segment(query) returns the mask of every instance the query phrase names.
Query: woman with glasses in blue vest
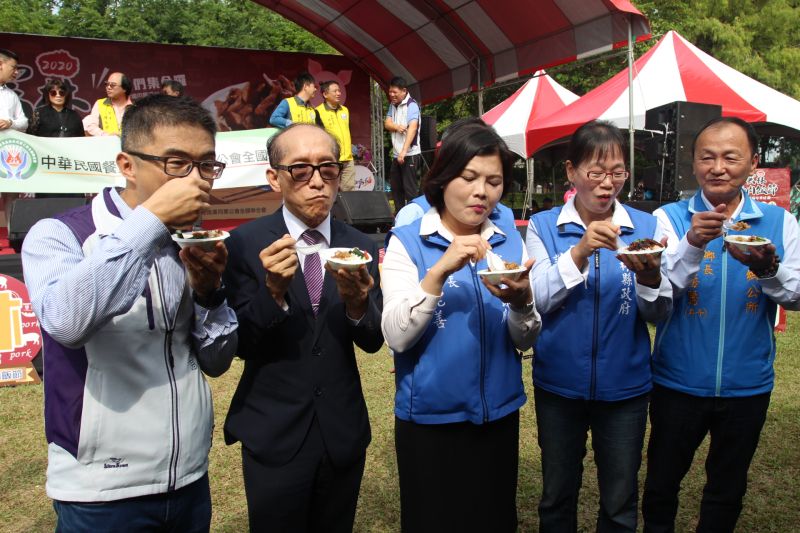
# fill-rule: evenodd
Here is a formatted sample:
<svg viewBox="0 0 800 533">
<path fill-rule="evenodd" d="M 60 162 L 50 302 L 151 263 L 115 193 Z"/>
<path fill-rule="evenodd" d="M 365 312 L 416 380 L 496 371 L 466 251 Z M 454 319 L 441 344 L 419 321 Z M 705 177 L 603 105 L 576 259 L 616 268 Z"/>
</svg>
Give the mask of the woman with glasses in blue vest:
<svg viewBox="0 0 800 533">
<path fill-rule="evenodd" d="M 455 127 L 445 138 L 422 188 L 431 207 L 420 219 L 392 230 L 382 268 L 384 304 L 382 327 L 386 341 L 393 350 L 396 372 L 395 433 L 401 501 L 401 527 L 404 532 L 474 531 L 515 532 L 517 527 L 516 498 L 520 409 L 526 400 L 521 374 L 521 350 L 531 346 L 541 325 L 533 300 L 529 274 L 532 263 L 516 228 L 499 227 L 489 218 L 500 199 L 510 188 L 513 156 L 497 133 L 483 122 Z M 499 285 L 492 285 L 477 272 L 487 268 L 487 254 L 490 250 L 504 260 L 526 267 L 520 278 L 502 277 Z"/>
<path fill-rule="evenodd" d="M 543 490 L 538 510 L 541 532 L 577 532 L 577 503 L 581 485 L 587 437 L 591 432 L 600 496 L 597 531 L 637 531 L 638 473 L 640 467 L 651 379 L 650 366 L 650 340 L 647 323 L 666 319 L 672 308 L 671 284 L 662 273 L 659 253 L 636 255 L 620 254 L 618 250 L 641 238 L 664 242 L 662 230 L 654 216 L 619 203 L 617 197 L 627 180 L 625 139 L 616 125 L 594 120 L 580 127 L 571 138 L 566 165 L 567 178 L 577 193 L 563 206 L 533 215 L 526 236 L 527 253 L 536 260 L 532 273 L 536 305 L 544 325 L 534 348 L 533 382 L 539 446 L 542 458 Z"/>
</svg>

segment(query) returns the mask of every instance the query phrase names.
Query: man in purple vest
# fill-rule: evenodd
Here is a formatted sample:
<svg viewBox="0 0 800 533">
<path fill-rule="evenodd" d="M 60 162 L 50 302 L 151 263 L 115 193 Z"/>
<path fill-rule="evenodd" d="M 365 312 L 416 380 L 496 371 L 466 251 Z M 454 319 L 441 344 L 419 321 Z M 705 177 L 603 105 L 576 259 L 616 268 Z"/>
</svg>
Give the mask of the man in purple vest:
<svg viewBox="0 0 800 533">
<path fill-rule="evenodd" d="M 117 164 L 126 181 L 125 189 L 106 188 L 88 205 L 36 223 L 23 243 L 22 260 L 32 304 L 42 326 L 45 368 L 45 430 L 48 443 L 47 495 L 54 499 L 58 532 L 167 531 L 210 531 L 211 504 L 207 469 L 213 422 L 210 392 L 202 372 L 216 376 L 227 370 L 237 346 L 236 317 L 226 303 L 221 281 L 228 254 L 221 240 L 210 252 L 193 246 L 178 250 L 170 235 L 173 228 L 189 228 L 209 202 L 209 190 L 226 165 L 215 160 L 215 123 L 206 110 L 190 99 L 155 95 L 141 99 L 125 113 Z"/>
</svg>

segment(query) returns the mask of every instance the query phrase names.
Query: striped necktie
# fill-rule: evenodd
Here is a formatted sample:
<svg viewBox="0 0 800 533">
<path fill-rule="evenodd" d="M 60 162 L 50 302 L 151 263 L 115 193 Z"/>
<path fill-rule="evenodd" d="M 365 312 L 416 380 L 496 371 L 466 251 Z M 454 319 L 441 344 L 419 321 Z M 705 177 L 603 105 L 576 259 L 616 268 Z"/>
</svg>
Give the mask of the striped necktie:
<svg viewBox="0 0 800 533">
<path fill-rule="evenodd" d="M 323 283 L 323 273 L 320 259 L 318 253 L 305 255 L 303 271 L 309 297 L 315 317 L 318 313 Z M 323 242 L 323 236 L 317 230 L 306 230 L 300 237 L 306 244 L 311 245 Z"/>
</svg>

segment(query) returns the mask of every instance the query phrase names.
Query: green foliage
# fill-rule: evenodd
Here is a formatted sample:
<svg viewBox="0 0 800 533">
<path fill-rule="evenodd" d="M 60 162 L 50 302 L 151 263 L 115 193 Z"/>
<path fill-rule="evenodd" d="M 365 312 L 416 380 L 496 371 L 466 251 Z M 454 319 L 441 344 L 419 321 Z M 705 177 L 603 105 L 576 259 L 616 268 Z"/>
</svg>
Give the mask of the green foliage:
<svg viewBox="0 0 800 533">
<path fill-rule="evenodd" d="M 0 19 L 3 31 L 50 35 L 113 39 L 142 42 L 201 45 L 318 53 L 337 53 L 332 47 L 317 37 L 277 14 L 252 1 L 244 0 L 0 0 Z"/>
<path fill-rule="evenodd" d="M 41 34 L 51 34 L 53 31 L 52 27 L 54 22 L 49 15 L 53 7 L 53 2 L 45 0 L 0 0 L 0 30 L 11 32 Z"/>
</svg>

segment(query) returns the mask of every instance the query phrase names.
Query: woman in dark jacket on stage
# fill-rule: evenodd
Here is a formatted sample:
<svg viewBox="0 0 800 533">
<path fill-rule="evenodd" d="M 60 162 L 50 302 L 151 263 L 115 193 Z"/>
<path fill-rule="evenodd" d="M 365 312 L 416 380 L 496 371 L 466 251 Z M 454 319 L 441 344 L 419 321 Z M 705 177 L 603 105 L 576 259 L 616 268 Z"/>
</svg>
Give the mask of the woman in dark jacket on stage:
<svg viewBox="0 0 800 533">
<path fill-rule="evenodd" d="M 49 79 L 42 90 L 44 105 L 36 109 L 27 132 L 33 135 L 45 137 L 80 137 L 85 135 L 82 121 L 75 111 L 71 109 L 72 89 L 65 81 L 58 79 Z"/>
</svg>

